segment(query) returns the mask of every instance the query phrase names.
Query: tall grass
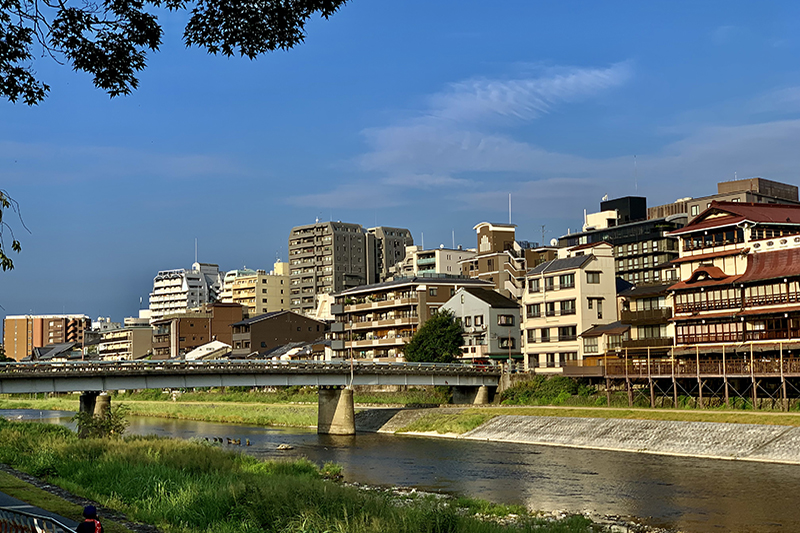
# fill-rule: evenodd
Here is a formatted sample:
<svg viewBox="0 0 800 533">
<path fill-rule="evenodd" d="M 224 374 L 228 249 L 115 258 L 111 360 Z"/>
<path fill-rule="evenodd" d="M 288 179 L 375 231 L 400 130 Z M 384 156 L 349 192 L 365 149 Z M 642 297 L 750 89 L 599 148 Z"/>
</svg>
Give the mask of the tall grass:
<svg viewBox="0 0 800 533">
<path fill-rule="evenodd" d="M 597 531 L 596 526 L 579 515 L 562 521 L 548 521 L 526 515 L 513 527 L 475 519 L 472 515 L 476 509 L 492 514 L 492 504 L 448 502 L 433 498 L 419 498 L 406 505 L 396 505 L 387 493 L 360 490 L 325 481 L 317 467 L 306 460 L 291 462 L 262 462 L 248 456 L 234 454 L 211 445 L 150 437 L 133 437 L 115 441 L 93 439 L 81 440 L 63 427 L 30 423 L 14 423 L 0 420 L 0 461 L 45 479 L 74 493 L 125 513 L 132 519 L 153 524 L 166 533 L 318 533 L 329 532 L 352 533 L 452 533 L 461 532 L 498 533 L 507 531 L 575 533 Z"/>
</svg>

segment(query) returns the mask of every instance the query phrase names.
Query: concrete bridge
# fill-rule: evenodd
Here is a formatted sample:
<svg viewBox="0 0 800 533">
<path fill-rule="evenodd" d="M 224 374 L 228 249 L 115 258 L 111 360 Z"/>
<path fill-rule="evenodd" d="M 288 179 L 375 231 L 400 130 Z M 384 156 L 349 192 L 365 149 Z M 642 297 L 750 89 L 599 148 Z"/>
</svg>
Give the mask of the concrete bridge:
<svg viewBox="0 0 800 533">
<path fill-rule="evenodd" d="M 0 364 L 0 394 L 71 392 L 81 392 L 81 411 L 92 412 L 108 408 L 110 400 L 107 395 L 99 396 L 101 392 L 113 390 L 166 389 L 243 386 L 248 387 L 294 386 L 315 386 L 319 388 L 318 433 L 348 435 L 355 433 L 353 397 L 352 387 L 356 385 L 397 385 L 412 386 L 435 385 L 453 387 L 455 403 L 488 403 L 491 389 L 498 386 L 501 372 L 498 367 L 457 364 L 412 363 L 317 362 L 311 361 L 287 362 L 281 361 L 176 361 L 33 362 Z"/>
</svg>

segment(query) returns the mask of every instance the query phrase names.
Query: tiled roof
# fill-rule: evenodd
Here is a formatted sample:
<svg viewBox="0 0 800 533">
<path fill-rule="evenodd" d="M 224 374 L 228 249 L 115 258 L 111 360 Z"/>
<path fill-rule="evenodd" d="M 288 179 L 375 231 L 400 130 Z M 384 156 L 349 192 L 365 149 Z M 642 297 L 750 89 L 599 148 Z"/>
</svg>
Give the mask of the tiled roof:
<svg viewBox="0 0 800 533">
<path fill-rule="evenodd" d="M 586 263 L 592 259 L 593 255 L 583 255 L 574 257 L 552 260 L 541 264 L 528 271 L 528 275 L 544 274 L 553 272 L 576 269 L 580 268 Z"/>
<path fill-rule="evenodd" d="M 672 231 L 671 236 L 703 229 L 733 224 L 746 220 L 752 222 L 764 224 L 793 224 L 800 225 L 800 205 L 776 204 L 712 201 L 710 207 L 698 216 L 684 228 Z M 708 219 L 708 216 L 719 212 L 727 213 L 731 216 Z"/>
<path fill-rule="evenodd" d="M 751 254 L 747 257 L 748 261 L 747 268 L 744 274 L 739 278 L 738 282 L 746 282 L 782 278 L 800 275 L 800 249 L 788 249 L 769 252 Z"/>
<path fill-rule="evenodd" d="M 631 326 L 627 324 L 623 324 L 618 321 L 609 324 L 597 325 L 592 327 L 581 334 L 580 337 L 599 337 L 606 334 L 611 335 L 619 335 L 629 330 Z"/>
<path fill-rule="evenodd" d="M 670 287 L 671 284 L 651 284 L 647 285 L 634 286 L 622 291 L 618 291 L 618 296 L 621 296 L 631 298 L 638 298 L 658 295 L 661 294 L 665 294 Z"/>
<path fill-rule="evenodd" d="M 474 287 L 465 287 L 463 290 L 488 304 L 492 307 L 498 309 L 508 308 L 517 309 L 520 307 L 518 303 L 491 289 L 487 289 Z"/>
<path fill-rule="evenodd" d="M 731 284 L 738 280 L 741 276 L 727 276 L 719 267 L 707 265 L 709 266 L 702 266 L 695 270 L 690 278 L 671 286 L 669 290 L 693 289 L 696 288 Z"/>
</svg>

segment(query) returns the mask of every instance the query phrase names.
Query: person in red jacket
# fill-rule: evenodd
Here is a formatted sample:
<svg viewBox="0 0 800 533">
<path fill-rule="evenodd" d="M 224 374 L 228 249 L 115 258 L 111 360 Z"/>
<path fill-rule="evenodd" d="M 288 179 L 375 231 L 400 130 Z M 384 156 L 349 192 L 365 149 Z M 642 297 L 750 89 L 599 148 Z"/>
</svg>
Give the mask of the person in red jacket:
<svg viewBox="0 0 800 533">
<path fill-rule="evenodd" d="M 79 524 L 76 530 L 77 533 L 104 533 L 103 527 L 97 517 L 97 511 L 95 507 L 91 505 L 84 507 L 83 514 L 85 521 Z"/>
</svg>

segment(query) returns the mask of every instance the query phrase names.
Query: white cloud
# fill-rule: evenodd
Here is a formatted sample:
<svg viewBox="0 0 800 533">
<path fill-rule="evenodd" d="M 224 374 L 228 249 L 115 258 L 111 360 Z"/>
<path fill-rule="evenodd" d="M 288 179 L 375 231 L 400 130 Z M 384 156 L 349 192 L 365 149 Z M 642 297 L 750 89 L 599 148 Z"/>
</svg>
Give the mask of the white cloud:
<svg viewBox="0 0 800 533">
<path fill-rule="evenodd" d="M 628 81 L 632 75 L 630 63 L 622 62 L 607 68 L 570 68 L 552 69 L 546 76 L 506 80 L 479 78 L 451 84 L 448 90 L 432 96 L 430 100 L 430 108 L 425 116 L 456 122 L 471 122 L 484 120 L 493 116 L 508 117 L 529 121 L 549 112 L 555 106 L 563 102 L 577 101 Z"/>
</svg>

